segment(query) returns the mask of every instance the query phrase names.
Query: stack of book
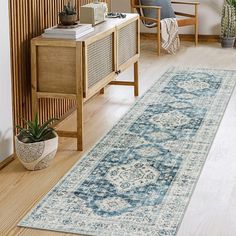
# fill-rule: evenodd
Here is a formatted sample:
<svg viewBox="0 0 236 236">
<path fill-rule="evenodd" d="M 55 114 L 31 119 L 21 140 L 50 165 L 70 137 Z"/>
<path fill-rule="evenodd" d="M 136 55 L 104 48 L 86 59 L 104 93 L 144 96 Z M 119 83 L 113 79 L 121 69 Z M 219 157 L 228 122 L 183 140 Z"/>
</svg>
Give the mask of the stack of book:
<svg viewBox="0 0 236 236">
<path fill-rule="evenodd" d="M 44 30 L 46 31 L 42 34 L 42 37 L 46 38 L 50 38 L 69 39 L 77 39 L 86 35 L 94 31 L 94 29 L 92 26 L 92 24 L 78 24 L 72 28 L 63 27 L 59 25 Z"/>
</svg>

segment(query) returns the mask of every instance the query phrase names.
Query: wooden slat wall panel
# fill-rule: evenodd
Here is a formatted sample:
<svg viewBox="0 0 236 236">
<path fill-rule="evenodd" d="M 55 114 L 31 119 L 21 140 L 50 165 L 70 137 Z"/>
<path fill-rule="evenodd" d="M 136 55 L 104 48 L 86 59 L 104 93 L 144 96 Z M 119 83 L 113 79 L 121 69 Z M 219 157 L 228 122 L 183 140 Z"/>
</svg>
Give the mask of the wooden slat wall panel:
<svg viewBox="0 0 236 236">
<path fill-rule="evenodd" d="M 11 35 L 11 54 L 13 97 L 14 109 L 14 123 L 17 124 L 23 125 L 20 117 L 23 117 L 27 119 L 31 119 L 31 88 L 30 55 L 30 43 L 31 39 L 42 34 L 43 30 L 58 23 L 58 12 L 63 9 L 63 5 L 67 3 L 67 0 L 9 0 L 9 4 Z M 75 101 L 62 99 L 40 99 L 39 105 L 40 109 L 39 113 L 41 122 L 51 117 L 62 117 L 75 106 Z M 80 6 L 93 1 L 91 0 L 72 0 L 76 6 L 78 13 Z M 110 0 L 107 0 L 108 4 L 110 7 Z"/>
</svg>

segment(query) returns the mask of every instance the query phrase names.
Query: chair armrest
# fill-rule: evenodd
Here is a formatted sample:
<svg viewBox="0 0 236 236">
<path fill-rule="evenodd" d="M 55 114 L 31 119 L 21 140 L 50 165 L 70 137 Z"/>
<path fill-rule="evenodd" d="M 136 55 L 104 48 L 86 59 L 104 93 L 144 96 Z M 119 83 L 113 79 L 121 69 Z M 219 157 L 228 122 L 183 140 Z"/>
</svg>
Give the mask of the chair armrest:
<svg viewBox="0 0 236 236">
<path fill-rule="evenodd" d="M 193 18 L 191 17 L 196 17 L 196 15 L 186 13 L 182 12 L 175 12 L 174 11 L 175 15 L 179 16 L 183 16 Z"/>
<path fill-rule="evenodd" d="M 137 5 L 132 5 L 133 10 L 134 8 L 139 9 L 152 9 L 157 11 L 157 16 L 156 18 L 152 18 L 143 16 L 140 16 L 140 19 L 143 20 L 147 21 L 156 22 L 160 24 L 161 16 L 161 8 L 163 7 L 157 6 L 153 6 Z"/>
<path fill-rule="evenodd" d="M 170 2 L 173 4 L 177 4 L 190 5 L 198 5 L 201 3 L 199 2 L 189 2 L 175 1 Z"/>
<path fill-rule="evenodd" d="M 157 6 L 150 6 L 138 5 L 134 5 L 131 7 L 135 8 L 139 8 L 148 9 L 160 9 L 163 7 Z"/>
</svg>

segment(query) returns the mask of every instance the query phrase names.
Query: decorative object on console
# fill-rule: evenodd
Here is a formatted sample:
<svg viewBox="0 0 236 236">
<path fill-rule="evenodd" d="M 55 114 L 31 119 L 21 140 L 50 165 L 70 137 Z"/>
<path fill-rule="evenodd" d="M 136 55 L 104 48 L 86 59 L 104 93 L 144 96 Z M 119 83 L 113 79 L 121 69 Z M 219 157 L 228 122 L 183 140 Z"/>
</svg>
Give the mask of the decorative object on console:
<svg viewBox="0 0 236 236">
<path fill-rule="evenodd" d="M 75 6 L 72 5 L 71 1 L 68 1 L 67 5 L 64 5 L 63 12 L 62 10 L 59 14 L 60 23 L 63 25 L 74 25 L 76 22 L 78 18 Z"/>
<path fill-rule="evenodd" d="M 107 18 L 126 18 L 126 14 L 122 13 L 110 12 L 107 14 Z"/>
<path fill-rule="evenodd" d="M 108 11 L 108 8 L 107 3 L 103 2 L 96 2 L 92 3 L 81 6 L 80 11 L 80 23 L 82 23 L 96 25 L 105 21 L 106 19 L 106 15 Z"/>
<path fill-rule="evenodd" d="M 174 68 L 165 73 L 157 82 L 105 136 L 94 146 L 44 198 L 20 223 L 19 226 L 41 229 L 58 231 L 83 235 L 121 235 L 157 236 L 164 235 L 172 236 L 176 235 L 206 159 L 216 133 L 236 84 L 236 71 Z"/>
<path fill-rule="evenodd" d="M 42 34 L 42 37 L 47 38 L 52 38 L 77 39 L 82 37 L 94 31 L 94 26 L 93 28 L 92 24 L 81 24 L 77 22 L 76 24 L 69 26 L 64 26 L 60 25 L 56 26 L 46 29 L 44 34 Z"/>
<path fill-rule="evenodd" d="M 51 160 L 55 157 L 57 151 L 58 145 L 58 136 L 53 128 L 49 127 L 53 122 L 58 119 L 52 118 L 50 119 L 40 126 L 38 118 L 38 114 L 36 114 L 33 121 L 28 121 L 23 119 L 28 128 L 23 128 L 19 126 L 16 127 L 21 131 L 15 138 L 16 152 L 17 156 L 22 164 L 29 170 L 38 170 L 46 168 L 50 164 Z"/>
<path fill-rule="evenodd" d="M 235 42 L 236 26 L 236 1 L 234 0 L 226 0 L 224 4 L 222 15 L 221 24 L 221 44 L 223 48 L 231 48 L 233 47 Z"/>
</svg>

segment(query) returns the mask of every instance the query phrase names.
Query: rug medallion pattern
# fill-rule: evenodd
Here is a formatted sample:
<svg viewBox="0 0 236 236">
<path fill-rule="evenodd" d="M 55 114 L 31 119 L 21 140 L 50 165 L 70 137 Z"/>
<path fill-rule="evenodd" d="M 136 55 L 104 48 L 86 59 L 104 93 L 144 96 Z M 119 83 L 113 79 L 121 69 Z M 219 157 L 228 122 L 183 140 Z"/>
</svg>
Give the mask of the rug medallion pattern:
<svg viewBox="0 0 236 236">
<path fill-rule="evenodd" d="M 176 235 L 178 229 L 196 183 L 235 85 L 236 79 L 236 71 L 230 71 L 191 69 L 180 69 L 172 68 L 163 75 L 157 82 L 132 108 L 92 150 L 81 159 L 72 169 L 19 224 L 20 226 L 90 235 L 112 235 L 116 236 L 135 235 L 155 236 L 160 235 Z"/>
</svg>

